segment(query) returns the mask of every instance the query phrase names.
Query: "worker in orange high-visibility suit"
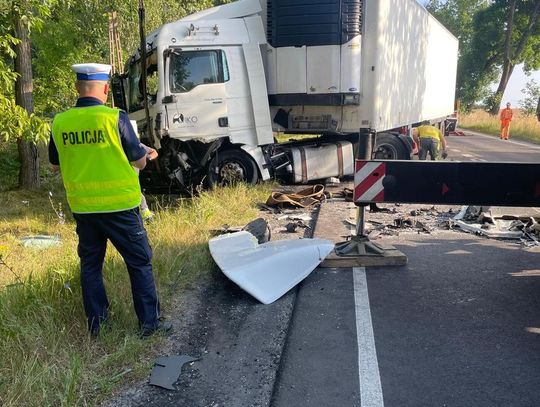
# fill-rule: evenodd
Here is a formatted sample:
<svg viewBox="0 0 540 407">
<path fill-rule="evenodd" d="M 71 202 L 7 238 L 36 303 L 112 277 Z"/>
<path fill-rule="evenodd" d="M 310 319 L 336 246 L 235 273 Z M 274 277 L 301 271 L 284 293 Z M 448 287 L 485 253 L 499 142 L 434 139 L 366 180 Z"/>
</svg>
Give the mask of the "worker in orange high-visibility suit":
<svg viewBox="0 0 540 407">
<path fill-rule="evenodd" d="M 513 116 L 513 112 L 511 108 L 510 109 L 511 104 L 507 103 L 505 109 L 501 110 L 500 116 L 501 124 L 501 131 L 500 138 L 506 140 L 508 140 L 509 136 L 509 131 L 510 123 L 512 120 Z"/>
</svg>

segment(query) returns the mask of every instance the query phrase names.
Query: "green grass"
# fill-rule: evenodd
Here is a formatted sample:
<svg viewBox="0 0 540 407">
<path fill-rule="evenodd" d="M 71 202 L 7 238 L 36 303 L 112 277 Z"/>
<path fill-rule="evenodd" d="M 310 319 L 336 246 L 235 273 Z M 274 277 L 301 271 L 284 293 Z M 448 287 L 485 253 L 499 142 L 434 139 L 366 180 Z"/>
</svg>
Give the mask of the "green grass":
<svg viewBox="0 0 540 407">
<path fill-rule="evenodd" d="M 16 187 L 18 179 L 18 174 L 19 166 L 16 143 L 0 141 L 0 192 Z"/>
<path fill-rule="evenodd" d="M 104 274 L 111 307 L 112 328 L 101 333 L 99 340 L 91 340 L 87 334 L 80 290 L 79 261 L 76 252 L 77 241 L 74 222 L 68 210 L 64 221 L 55 213 L 67 207 L 60 178 L 54 177 L 46 180 L 44 188 L 37 192 L 5 191 L 0 194 L 0 253 L 2 260 L 0 264 L 0 406 L 78 406 L 99 404 L 115 389 L 147 376 L 163 338 L 141 341 L 137 336 L 137 324 L 132 305 L 128 275 L 121 257 L 109 246 L 104 266 Z M 238 185 L 204 192 L 194 199 L 152 199 L 157 219 L 146 227 L 154 253 L 154 271 L 165 315 L 181 291 L 196 284 L 199 278 L 210 275 L 215 268 L 206 246 L 211 230 L 224 224 L 243 225 L 257 216 L 256 203 L 265 201 L 270 192 L 271 185 L 252 187 Z M 62 241 L 62 246 L 39 250 L 22 247 L 19 238 L 36 234 L 58 235 Z"/>
<path fill-rule="evenodd" d="M 530 116 L 524 115 L 519 109 L 514 109 L 514 118 L 510 126 L 510 138 L 520 139 L 536 143 L 540 143 L 540 122 L 537 121 L 536 116 Z M 500 121 L 498 117 L 489 115 L 486 111 L 476 110 L 468 114 L 461 114 L 459 117 L 458 125 L 463 128 L 474 130 L 484 133 L 499 136 L 500 134 Z"/>
</svg>

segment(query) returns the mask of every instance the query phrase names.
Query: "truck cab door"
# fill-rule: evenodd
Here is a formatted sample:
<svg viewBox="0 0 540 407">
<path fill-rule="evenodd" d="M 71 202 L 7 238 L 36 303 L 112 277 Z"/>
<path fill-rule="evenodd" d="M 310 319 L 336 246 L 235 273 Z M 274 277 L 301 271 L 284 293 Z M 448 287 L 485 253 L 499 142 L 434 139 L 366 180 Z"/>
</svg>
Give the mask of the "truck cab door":
<svg viewBox="0 0 540 407">
<path fill-rule="evenodd" d="M 165 66 L 166 79 L 165 96 L 162 103 L 167 103 L 169 120 L 169 135 L 174 138 L 195 138 L 210 139 L 227 136 L 228 132 L 227 104 L 225 84 L 229 79 L 229 73 L 224 50 L 217 49 L 177 49 L 171 48 Z"/>
</svg>

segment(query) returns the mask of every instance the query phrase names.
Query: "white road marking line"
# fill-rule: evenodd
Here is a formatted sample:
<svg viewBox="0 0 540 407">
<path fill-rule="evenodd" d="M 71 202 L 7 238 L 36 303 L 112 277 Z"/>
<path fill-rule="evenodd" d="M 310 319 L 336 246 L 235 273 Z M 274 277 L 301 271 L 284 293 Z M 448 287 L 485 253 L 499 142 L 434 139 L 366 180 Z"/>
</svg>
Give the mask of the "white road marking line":
<svg viewBox="0 0 540 407">
<path fill-rule="evenodd" d="M 361 407 L 384 407 L 383 395 L 377 358 L 370 308 L 368 290 L 365 269 L 364 267 L 354 267 L 353 272 L 354 292 L 357 334 L 358 354 L 359 378 L 361 402 Z"/>
<path fill-rule="evenodd" d="M 448 149 L 453 152 L 460 153 L 461 153 L 461 150 L 453 148 Z"/>
<path fill-rule="evenodd" d="M 463 156 L 469 158 L 473 158 L 477 156 L 470 154 L 469 154 L 463 154 Z"/>
</svg>

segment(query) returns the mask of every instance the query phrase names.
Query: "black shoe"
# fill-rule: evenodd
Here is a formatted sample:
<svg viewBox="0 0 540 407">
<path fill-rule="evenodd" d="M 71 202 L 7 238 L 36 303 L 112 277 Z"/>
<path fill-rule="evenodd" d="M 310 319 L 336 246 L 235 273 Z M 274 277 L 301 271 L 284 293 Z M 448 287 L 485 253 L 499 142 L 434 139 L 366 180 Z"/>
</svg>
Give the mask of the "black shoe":
<svg viewBox="0 0 540 407">
<path fill-rule="evenodd" d="M 143 338 L 147 338 L 151 336 L 156 333 L 161 333 L 166 334 L 171 332 L 172 330 L 172 323 L 169 322 L 159 321 L 155 327 L 151 328 L 144 328 L 146 327 L 141 328 L 140 333 L 140 337 Z"/>
<path fill-rule="evenodd" d="M 100 319 L 100 323 L 98 324 L 92 324 L 89 328 L 89 333 L 91 338 L 94 339 L 98 338 L 100 334 L 100 332 L 108 330 L 110 330 L 110 322 L 108 318 L 102 318 L 104 319 Z"/>
</svg>

